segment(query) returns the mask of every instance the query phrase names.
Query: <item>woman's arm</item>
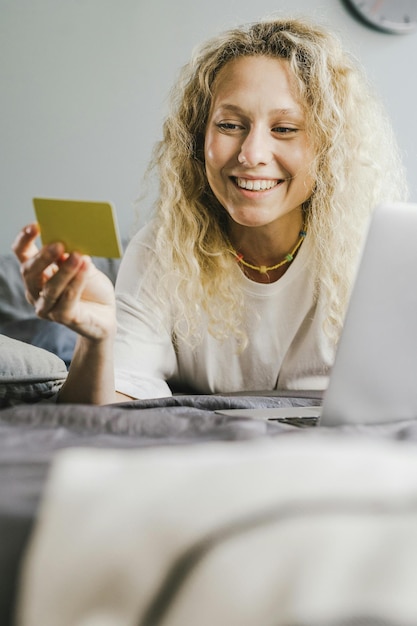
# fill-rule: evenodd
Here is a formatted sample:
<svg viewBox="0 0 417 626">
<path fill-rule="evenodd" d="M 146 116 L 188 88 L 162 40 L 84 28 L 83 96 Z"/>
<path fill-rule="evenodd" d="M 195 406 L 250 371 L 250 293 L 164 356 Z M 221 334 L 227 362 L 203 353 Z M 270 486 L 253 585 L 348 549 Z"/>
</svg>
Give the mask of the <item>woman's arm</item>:
<svg viewBox="0 0 417 626">
<path fill-rule="evenodd" d="M 79 335 L 67 379 L 59 394 L 58 402 L 106 404 L 131 399 L 123 394 L 117 394 L 114 387 L 114 374 L 113 347 L 116 328 L 115 301 L 114 289 L 110 280 L 94 266 L 89 257 L 77 253 L 65 254 L 63 245 L 58 243 L 38 249 L 34 242 L 39 233 L 38 225 L 32 224 L 21 230 L 12 247 L 21 264 L 21 272 L 25 285 L 27 298 L 34 306 L 39 317 L 61 323 L 75 331 Z"/>
<path fill-rule="evenodd" d="M 96 341 L 91 341 L 79 335 L 72 359 L 67 379 L 60 391 L 58 397 L 59 403 L 107 404 L 131 400 L 132 398 L 123 394 L 115 392 L 113 358 L 113 338 Z"/>
</svg>

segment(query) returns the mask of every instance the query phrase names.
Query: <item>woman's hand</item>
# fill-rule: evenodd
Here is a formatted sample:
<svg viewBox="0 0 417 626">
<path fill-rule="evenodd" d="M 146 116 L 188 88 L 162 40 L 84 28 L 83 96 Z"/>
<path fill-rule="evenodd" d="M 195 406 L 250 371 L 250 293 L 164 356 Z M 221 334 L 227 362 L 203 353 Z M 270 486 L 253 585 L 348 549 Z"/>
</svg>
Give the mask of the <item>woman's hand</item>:
<svg viewBox="0 0 417 626">
<path fill-rule="evenodd" d="M 100 340 L 114 335 L 116 326 L 114 289 L 110 279 L 96 268 L 89 257 L 75 252 L 70 254 L 65 253 L 63 244 L 58 242 L 38 249 L 34 242 L 39 233 L 38 225 L 34 223 L 25 227 L 18 235 L 11 247 L 21 263 L 21 273 L 25 284 L 27 300 L 34 305 L 38 317 L 61 323 L 89 340 Z"/>
</svg>

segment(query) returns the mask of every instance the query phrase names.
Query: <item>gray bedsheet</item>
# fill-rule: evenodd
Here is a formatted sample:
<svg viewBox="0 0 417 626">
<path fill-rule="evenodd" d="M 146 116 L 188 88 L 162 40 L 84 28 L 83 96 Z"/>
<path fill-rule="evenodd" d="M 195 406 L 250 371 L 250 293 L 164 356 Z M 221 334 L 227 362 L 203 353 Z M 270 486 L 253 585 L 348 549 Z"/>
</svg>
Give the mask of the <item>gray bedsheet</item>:
<svg viewBox="0 0 417 626">
<path fill-rule="evenodd" d="M 230 442 L 278 436 L 296 436 L 300 431 L 297 425 L 218 415 L 215 410 L 230 408 L 258 408 L 284 406 L 303 406 L 320 403 L 319 395 L 306 393 L 302 396 L 282 395 L 244 395 L 206 396 L 180 395 L 157 400 L 138 401 L 103 407 L 44 404 L 22 405 L 0 411 L 0 625 L 5 626 L 11 624 L 16 588 L 22 556 L 36 518 L 37 509 L 51 460 L 60 449 L 77 446 L 98 448 L 134 448 L 186 444 L 198 445 L 210 441 L 226 441 Z M 417 439 L 417 422 L 396 422 L 379 426 L 347 426 L 337 429 L 340 433 L 414 441 Z M 329 429 L 319 427 L 301 430 L 308 436 L 325 436 Z"/>
</svg>

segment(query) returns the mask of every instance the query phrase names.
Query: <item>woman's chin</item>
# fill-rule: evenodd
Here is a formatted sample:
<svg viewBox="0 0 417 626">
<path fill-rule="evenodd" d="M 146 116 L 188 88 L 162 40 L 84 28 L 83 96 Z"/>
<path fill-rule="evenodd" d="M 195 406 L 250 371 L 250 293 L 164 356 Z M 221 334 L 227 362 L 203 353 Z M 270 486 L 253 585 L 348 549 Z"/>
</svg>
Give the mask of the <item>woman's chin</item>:
<svg viewBox="0 0 417 626">
<path fill-rule="evenodd" d="M 280 217 L 276 215 L 266 215 L 258 213 L 251 213 L 249 212 L 244 214 L 239 212 L 228 213 L 233 222 L 240 226 L 249 228 L 264 227 L 275 222 Z"/>
</svg>

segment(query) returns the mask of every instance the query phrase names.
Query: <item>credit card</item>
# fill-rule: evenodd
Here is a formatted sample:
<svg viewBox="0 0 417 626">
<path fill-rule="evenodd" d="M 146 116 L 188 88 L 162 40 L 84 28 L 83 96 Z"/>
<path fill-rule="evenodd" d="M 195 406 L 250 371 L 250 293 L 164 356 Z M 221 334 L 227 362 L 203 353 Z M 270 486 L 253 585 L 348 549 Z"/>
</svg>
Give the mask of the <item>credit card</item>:
<svg viewBox="0 0 417 626">
<path fill-rule="evenodd" d="M 34 198 L 33 202 L 37 221 L 39 225 L 42 244 L 45 245 L 59 241 L 64 244 L 67 252 L 76 251 L 90 256 L 114 258 L 121 258 L 122 250 L 115 210 L 111 202 L 84 201 L 63 199 L 41 198 Z"/>
</svg>

